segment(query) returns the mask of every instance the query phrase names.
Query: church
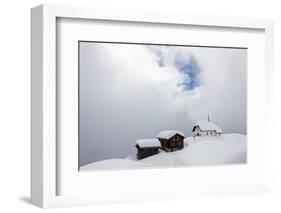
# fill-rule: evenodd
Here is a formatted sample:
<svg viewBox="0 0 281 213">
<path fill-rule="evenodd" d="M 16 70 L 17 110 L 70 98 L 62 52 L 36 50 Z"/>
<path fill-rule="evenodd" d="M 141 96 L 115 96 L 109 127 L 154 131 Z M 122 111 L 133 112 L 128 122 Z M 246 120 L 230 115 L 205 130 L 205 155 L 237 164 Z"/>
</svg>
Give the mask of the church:
<svg viewBox="0 0 281 213">
<path fill-rule="evenodd" d="M 223 132 L 220 127 L 217 126 L 217 125 L 210 121 L 210 117 L 208 114 L 208 118 L 207 122 L 206 120 L 197 121 L 192 130 L 192 133 L 193 137 L 200 136 L 220 136 L 224 133 Z"/>
</svg>

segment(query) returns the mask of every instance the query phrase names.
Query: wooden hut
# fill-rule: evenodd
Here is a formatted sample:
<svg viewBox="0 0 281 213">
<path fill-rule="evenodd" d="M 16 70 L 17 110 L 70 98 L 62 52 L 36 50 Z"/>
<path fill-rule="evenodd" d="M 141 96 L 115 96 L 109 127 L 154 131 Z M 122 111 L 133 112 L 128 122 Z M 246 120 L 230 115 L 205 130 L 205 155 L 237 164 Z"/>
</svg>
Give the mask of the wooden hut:
<svg viewBox="0 0 281 213">
<path fill-rule="evenodd" d="M 136 141 L 137 154 L 137 158 L 138 160 L 154 155 L 159 153 L 159 149 L 161 146 L 160 141 L 157 139 L 141 139 Z"/>
<path fill-rule="evenodd" d="M 166 131 L 161 131 L 157 136 L 161 144 L 161 147 L 164 151 L 171 152 L 178 150 L 180 150 L 184 148 L 184 141 L 185 135 L 183 132 L 175 130 L 164 130 Z"/>
</svg>

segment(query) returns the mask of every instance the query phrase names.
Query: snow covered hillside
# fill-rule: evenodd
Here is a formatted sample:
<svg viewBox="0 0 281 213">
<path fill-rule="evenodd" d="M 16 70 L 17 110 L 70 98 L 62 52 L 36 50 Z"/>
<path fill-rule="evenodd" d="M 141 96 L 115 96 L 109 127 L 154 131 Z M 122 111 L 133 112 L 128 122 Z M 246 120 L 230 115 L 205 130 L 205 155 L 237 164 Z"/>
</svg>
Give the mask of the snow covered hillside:
<svg viewBox="0 0 281 213">
<path fill-rule="evenodd" d="M 110 159 L 92 163 L 81 167 L 79 171 L 107 170 L 118 169 L 122 169 L 156 167 L 186 166 L 199 165 L 233 164 L 246 163 L 247 155 L 246 136 L 239 134 L 225 134 L 220 137 L 209 136 L 195 137 L 197 138 L 189 137 L 185 138 L 184 143 L 184 149 L 178 151 L 172 152 L 166 152 L 162 151 L 158 154 L 145 158 L 141 160 L 136 160 L 134 156 L 130 156 L 125 159 Z"/>
</svg>

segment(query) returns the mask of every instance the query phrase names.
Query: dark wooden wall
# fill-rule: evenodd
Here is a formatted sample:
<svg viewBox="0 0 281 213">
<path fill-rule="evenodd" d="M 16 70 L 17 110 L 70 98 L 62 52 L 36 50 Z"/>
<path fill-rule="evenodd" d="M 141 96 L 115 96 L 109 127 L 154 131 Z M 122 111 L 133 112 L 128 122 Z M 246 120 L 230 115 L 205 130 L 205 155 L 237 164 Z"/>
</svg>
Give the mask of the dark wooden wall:
<svg viewBox="0 0 281 213">
<path fill-rule="evenodd" d="M 184 146 L 184 137 L 178 134 L 175 135 L 168 140 L 169 139 L 159 139 L 163 150 L 168 151 L 174 151 L 182 149 Z"/>
<path fill-rule="evenodd" d="M 159 147 L 150 147 L 140 148 L 139 146 L 135 146 L 137 147 L 137 158 L 138 160 L 154 155 L 159 153 Z"/>
</svg>

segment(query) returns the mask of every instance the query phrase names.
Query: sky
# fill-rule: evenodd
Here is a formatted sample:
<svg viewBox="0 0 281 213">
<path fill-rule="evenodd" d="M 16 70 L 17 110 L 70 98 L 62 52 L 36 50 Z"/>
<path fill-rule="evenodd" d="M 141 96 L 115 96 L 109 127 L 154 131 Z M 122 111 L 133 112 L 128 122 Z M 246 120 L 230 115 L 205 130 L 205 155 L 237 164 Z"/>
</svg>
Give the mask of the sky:
<svg viewBox="0 0 281 213">
<path fill-rule="evenodd" d="M 155 138 L 158 133 L 163 130 L 181 130 L 189 137 L 194 123 L 199 120 L 206 120 L 209 112 L 211 121 L 218 125 L 226 133 L 237 133 L 246 134 L 247 114 L 247 49 L 179 46 L 131 44 L 79 42 L 79 73 L 80 77 L 79 104 L 80 133 L 79 144 L 80 166 L 97 161 L 115 158 L 123 158 L 136 153 L 135 142 L 138 139 Z"/>
</svg>

